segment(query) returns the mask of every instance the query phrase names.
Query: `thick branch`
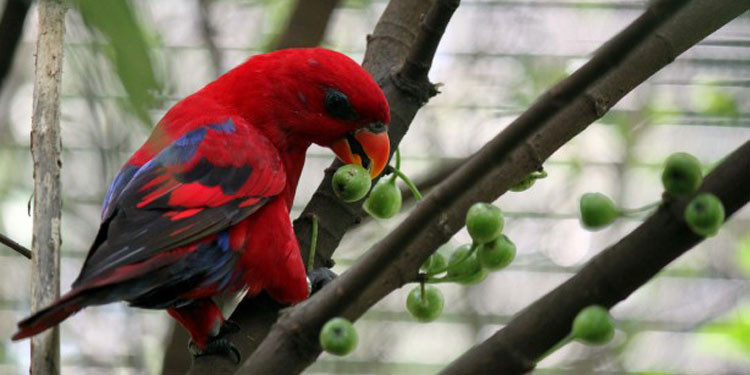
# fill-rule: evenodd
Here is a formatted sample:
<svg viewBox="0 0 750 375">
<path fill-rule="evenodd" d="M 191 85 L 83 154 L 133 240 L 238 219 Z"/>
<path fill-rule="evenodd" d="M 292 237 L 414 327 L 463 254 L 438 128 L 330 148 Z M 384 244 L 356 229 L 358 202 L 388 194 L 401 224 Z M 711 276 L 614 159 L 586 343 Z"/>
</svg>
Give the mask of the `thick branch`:
<svg viewBox="0 0 750 375">
<path fill-rule="evenodd" d="M 19 244 L 10 238 L 1 233 L 0 234 L 0 242 L 10 248 L 29 259 L 31 259 L 32 255 L 32 251 Z"/>
<path fill-rule="evenodd" d="M 267 365 L 266 357 L 275 356 L 271 362 L 293 363 L 302 368 L 314 360 L 320 350 L 315 339 L 320 327 L 331 317 L 339 315 L 355 319 L 388 293 L 415 278 L 418 268 L 434 250 L 462 227 L 466 210 L 475 201 L 492 201 L 505 192 L 510 184 L 538 168 L 552 153 L 602 115 L 628 92 L 700 40 L 747 9 L 747 1 L 723 0 L 694 0 L 682 10 L 683 1 L 659 1 L 626 29 L 602 47 L 585 66 L 542 96 L 534 105 L 427 196 L 401 225 L 356 262 L 350 269 L 309 300 L 292 309 L 280 319 L 251 359 L 249 368 L 261 373 L 266 369 L 281 368 Z"/>
<path fill-rule="evenodd" d="M 573 277 L 525 309 L 506 326 L 484 342 L 468 351 L 443 370 L 441 374 L 490 373 L 517 374 L 526 373 L 532 369 L 536 360 L 568 334 L 575 315 L 584 307 L 593 304 L 611 307 L 626 298 L 675 259 L 704 239 L 691 231 L 685 223 L 683 213 L 689 198 L 667 200 L 658 211 L 627 236 L 592 259 Z M 714 193 L 723 203 L 728 217 L 747 203 L 750 196 L 750 140 L 729 156 L 706 177 L 700 191 Z"/>
<path fill-rule="evenodd" d="M 24 24 L 31 2 L 27 0 L 7 0 L 0 21 L 0 35 L 3 35 L 0 39 L 0 88 L 2 88 L 5 79 L 9 73 L 18 43 L 21 38 Z"/>
<path fill-rule="evenodd" d="M 31 296 L 31 311 L 37 311 L 53 302 L 59 297 L 60 231 L 61 205 L 62 207 L 60 174 L 61 162 L 60 113 L 60 95 L 63 58 L 63 41 L 65 30 L 64 18 L 65 7 L 61 0 L 43 0 L 38 3 L 39 17 L 39 33 L 37 42 L 31 137 L 31 150 L 34 162 L 34 202 L 32 247 L 34 255 L 32 259 Z M 55 327 L 31 338 L 31 372 L 37 374 L 58 374 L 60 369 L 59 338 L 59 329 Z"/>
</svg>

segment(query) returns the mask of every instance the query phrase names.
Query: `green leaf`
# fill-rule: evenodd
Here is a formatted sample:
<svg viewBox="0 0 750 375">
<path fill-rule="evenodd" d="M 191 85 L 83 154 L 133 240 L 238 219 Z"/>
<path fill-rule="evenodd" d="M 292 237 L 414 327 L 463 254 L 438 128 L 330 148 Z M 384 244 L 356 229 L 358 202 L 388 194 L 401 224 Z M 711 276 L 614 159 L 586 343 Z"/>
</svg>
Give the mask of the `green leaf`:
<svg viewBox="0 0 750 375">
<path fill-rule="evenodd" d="M 146 35 L 138 21 L 130 2 L 126 0 L 73 0 L 88 27 L 99 32 L 109 43 L 109 51 L 107 55 L 116 71 L 120 81 L 129 97 L 129 102 L 139 119 L 150 126 L 151 120 L 148 111 L 156 105 L 156 94 L 160 92 L 163 85 L 157 78 L 152 62 L 150 48 Z"/>
<path fill-rule="evenodd" d="M 724 357 L 735 358 L 743 358 L 750 362 L 750 305 L 744 305 L 734 310 L 726 320 L 708 323 L 700 329 L 700 333 L 704 333 L 699 338 L 701 346 L 705 350 Z"/>
</svg>

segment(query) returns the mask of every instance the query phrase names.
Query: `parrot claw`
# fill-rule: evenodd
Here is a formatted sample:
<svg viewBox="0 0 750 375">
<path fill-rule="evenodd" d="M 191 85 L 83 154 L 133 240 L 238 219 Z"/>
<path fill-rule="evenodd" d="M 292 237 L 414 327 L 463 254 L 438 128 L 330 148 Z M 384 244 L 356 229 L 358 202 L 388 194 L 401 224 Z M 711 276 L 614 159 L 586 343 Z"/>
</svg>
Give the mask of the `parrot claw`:
<svg viewBox="0 0 750 375">
<path fill-rule="evenodd" d="M 338 276 L 328 268 L 324 267 L 320 267 L 312 271 L 308 274 L 308 278 L 310 283 L 311 289 L 310 295 L 314 294 L 336 278 Z"/>
<path fill-rule="evenodd" d="M 238 349 L 228 340 L 224 338 L 215 338 L 207 343 L 206 348 L 201 349 L 191 340 L 189 341 L 188 348 L 191 353 L 195 358 L 208 355 L 219 355 L 227 358 L 235 364 L 239 364 L 241 360 L 241 355 Z"/>
<path fill-rule="evenodd" d="M 232 320 L 226 319 L 228 320 L 225 320 L 222 326 L 221 325 L 219 336 L 222 336 L 239 332 L 241 328 L 240 325 L 236 322 Z"/>
</svg>

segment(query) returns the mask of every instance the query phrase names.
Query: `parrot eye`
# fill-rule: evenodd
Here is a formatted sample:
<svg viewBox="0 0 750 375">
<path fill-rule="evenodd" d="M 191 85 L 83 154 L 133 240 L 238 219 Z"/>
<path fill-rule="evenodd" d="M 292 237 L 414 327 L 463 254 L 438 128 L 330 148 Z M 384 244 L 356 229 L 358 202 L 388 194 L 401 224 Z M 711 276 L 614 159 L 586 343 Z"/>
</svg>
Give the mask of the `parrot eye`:
<svg viewBox="0 0 750 375">
<path fill-rule="evenodd" d="M 353 120 L 357 118 L 357 116 L 347 96 L 342 92 L 335 89 L 328 89 L 325 93 L 324 106 L 327 113 L 334 118 L 342 120 Z"/>
</svg>

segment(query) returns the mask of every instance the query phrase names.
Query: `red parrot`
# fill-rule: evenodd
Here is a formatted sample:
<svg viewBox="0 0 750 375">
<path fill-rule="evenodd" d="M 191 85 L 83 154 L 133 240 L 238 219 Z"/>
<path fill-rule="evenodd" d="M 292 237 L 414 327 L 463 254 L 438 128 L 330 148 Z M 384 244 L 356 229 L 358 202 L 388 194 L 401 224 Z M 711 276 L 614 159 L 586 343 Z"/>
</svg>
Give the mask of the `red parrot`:
<svg viewBox="0 0 750 375">
<path fill-rule="evenodd" d="M 241 298 L 265 291 L 278 302 L 293 304 L 306 299 L 309 293 L 307 277 L 289 215 L 308 147 L 313 143 L 331 148 L 343 162 L 359 164 L 370 169 L 373 178 L 383 172 L 389 156 L 389 141 L 386 130 L 391 116 L 386 98 L 373 78 L 354 61 L 342 54 L 322 48 L 281 50 L 253 57 L 173 106 L 159 122 L 148 139 L 130 158 L 115 177 L 104 198 L 101 225 L 73 288 L 56 302 L 21 321 L 13 339 L 18 340 L 46 330 L 87 306 L 123 301 L 140 308 L 164 309 L 190 333 L 194 355 L 237 352 L 232 345 L 220 337 L 220 329 Z"/>
</svg>

